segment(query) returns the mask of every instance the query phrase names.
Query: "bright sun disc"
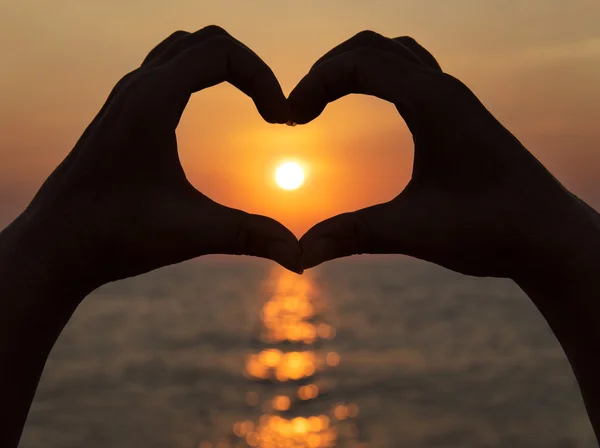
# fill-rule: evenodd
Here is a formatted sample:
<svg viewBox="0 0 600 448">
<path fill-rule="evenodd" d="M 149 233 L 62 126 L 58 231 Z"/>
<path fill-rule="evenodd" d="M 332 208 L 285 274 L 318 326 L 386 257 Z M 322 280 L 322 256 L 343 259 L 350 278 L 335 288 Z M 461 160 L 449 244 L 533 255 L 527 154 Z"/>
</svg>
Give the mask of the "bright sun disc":
<svg viewBox="0 0 600 448">
<path fill-rule="evenodd" d="M 275 176 L 276 181 L 278 185 L 282 188 L 286 190 L 292 190 L 296 189 L 301 186 L 304 180 L 304 172 L 302 168 L 298 163 L 294 162 L 286 162 L 279 166 L 276 171 Z"/>
</svg>

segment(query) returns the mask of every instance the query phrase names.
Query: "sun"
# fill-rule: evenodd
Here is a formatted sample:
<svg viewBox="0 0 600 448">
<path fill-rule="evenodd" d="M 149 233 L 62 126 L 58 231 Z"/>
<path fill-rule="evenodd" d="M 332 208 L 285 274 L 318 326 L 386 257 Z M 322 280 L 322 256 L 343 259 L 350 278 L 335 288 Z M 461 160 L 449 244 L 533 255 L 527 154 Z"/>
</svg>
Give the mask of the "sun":
<svg viewBox="0 0 600 448">
<path fill-rule="evenodd" d="M 278 166 L 275 173 L 275 179 L 277 183 L 282 189 L 289 190 L 294 190 L 300 187 L 304 181 L 304 170 L 297 162 L 287 162 Z"/>
</svg>

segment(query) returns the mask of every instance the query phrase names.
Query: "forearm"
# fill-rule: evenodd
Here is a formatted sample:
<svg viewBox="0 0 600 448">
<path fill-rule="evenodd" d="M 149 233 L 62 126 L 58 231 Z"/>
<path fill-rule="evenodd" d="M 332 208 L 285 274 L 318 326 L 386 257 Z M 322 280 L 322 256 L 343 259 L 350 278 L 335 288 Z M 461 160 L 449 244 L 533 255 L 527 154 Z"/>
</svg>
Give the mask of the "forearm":
<svg viewBox="0 0 600 448">
<path fill-rule="evenodd" d="M 597 213 L 588 207 L 591 225 L 581 232 L 581 245 L 574 245 L 572 254 L 560 254 L 561 260 L 549 261 L 553 267 L 545 276 L 535 275 L 524 275 L 515 280 L 540 310 L 560 343 L 569 361 L 579 385 L 588 414 L 598 440 L 600 440 L 600 221 Z"/>
<path fill-rule="evenodd" d="M 0 232 L 0 367 L 0 438 L 0 446 L 10 448 L 17 446 L 32 401 L 47 358 L 59 335 L 85 293 L 77 288 L 73 288 L 53 276 L 52 269 L 42 264 L 43 257 L 38 257 L 23 239 L 23 234 L 17 223 Z"/>
</svg>

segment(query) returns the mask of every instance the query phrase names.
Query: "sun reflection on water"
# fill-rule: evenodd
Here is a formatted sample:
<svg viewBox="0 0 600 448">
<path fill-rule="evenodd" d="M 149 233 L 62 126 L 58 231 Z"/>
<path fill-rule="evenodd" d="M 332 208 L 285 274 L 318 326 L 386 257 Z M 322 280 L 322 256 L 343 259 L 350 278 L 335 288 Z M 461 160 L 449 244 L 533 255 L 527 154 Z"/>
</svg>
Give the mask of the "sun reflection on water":
<svg viewBox="0 0 600 448">
<path fill-rule="evenodd" d="M 336 331 L 327 318 L 328 312 L 327 305 L 319 294 L 309 273 L 300 276 L 278 268 L 266 286 L 268 298 L 260 307 L 257 335 L 258 347 L 246 356 L 243 373 L 253 386 L 246 394 L 245 403 L 260 412 L 256 417 L 237 421 L 232 425 L 230 441 L 216 444 L 202 442 L 198 448 L 256 447 L 261 448 L 313 448 L 340 447 L 367 448 L 366 444 L 360 442 L 358 421 L 359 409 L 358 404 L 341 402 L 331 393 L 333 384 L 327 377 L 327 371 L 339 365 L 342 359 L 337 352 L 326 349 L 327 341 L 336 337 Z"/>
</svg>

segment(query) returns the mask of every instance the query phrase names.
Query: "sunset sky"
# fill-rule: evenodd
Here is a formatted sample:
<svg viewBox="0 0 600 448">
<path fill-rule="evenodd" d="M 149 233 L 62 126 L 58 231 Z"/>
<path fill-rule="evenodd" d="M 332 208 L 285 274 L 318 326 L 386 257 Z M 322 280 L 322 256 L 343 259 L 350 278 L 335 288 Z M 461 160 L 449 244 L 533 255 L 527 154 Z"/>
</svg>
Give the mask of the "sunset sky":
<svg viewBox="0 0 600 448">
<path fill-rule="evenodd" d="M 192 31 L 216 23 L 257 52 L 273 69 L 287 95 L 315 61 L 329 49 L 363 29 L 372 29 L 390 37 L 410 34 L 434 54 L 444 69 L 469 85 L 493 114 L 525 144 L 566 186 L 593 206 L 600 209 L 600 3 L 596 0 L 453 0 L 368 0 L 307 0 L 303 2 L 284 0 L 193 1 L 87 0 L 9 0 L 0 6 L 0 226 L 4 227 L 23 209 L 49 173 L 65 157 L 120 77 L 135 68 L 158 42 L 177 29 Z M 369 97 L 347 97 L 328 107 L 319 119 L 309 125 L 292 128 L 265 124 L 249 99 L 229 85 L 221 85 L 193 96 L 178 130 L 181 160 L 191 182 L 207 195 L 224 204 L 277 218 L 299 235 L 325 217 L 391 199 L 409 182 L 412 164 L 412 139 L 392 104 Z M 281 161 L 298 160 L 308 171 L 304 186 L 294 191 L 281 190 L 274 182 L 274 170 Z"/>
</svg>

